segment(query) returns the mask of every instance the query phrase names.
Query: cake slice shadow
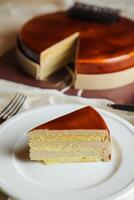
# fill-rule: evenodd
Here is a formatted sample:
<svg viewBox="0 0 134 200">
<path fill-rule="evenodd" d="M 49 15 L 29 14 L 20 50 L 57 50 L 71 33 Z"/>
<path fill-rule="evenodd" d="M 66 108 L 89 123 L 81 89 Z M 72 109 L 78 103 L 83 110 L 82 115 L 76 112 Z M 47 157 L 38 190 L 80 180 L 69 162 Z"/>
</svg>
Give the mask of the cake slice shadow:
<svg viewBox="0 0 134 200">
<path fill-rule="evenodd" d="M 16 157 L 18 157 L 16 158 L 25 162 L 30 162 L 29 153 L 29 149 L 28 144 L 24 144 L 26 145 L 17 149 L 16 149 L 15 153 L 14 151 Z"/>
</svg>

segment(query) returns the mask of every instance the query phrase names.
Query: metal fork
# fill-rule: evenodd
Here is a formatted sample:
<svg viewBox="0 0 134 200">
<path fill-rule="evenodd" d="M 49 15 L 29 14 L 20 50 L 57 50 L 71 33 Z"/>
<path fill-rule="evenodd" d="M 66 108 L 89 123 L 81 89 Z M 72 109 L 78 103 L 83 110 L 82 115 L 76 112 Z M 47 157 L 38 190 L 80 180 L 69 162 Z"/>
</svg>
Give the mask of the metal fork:
<svg viewBox="0 0 134 200">
<path fill-rule="evenodd" d="M 24 103 L 27 97 L 23 94 L 19 93 L 16 93 L 14 97 L 13 97 L 9 103 L 0 113 L 0 124 L 2 123 L 9 118 L 16 114 L 20 109 Z"/>
</svg>

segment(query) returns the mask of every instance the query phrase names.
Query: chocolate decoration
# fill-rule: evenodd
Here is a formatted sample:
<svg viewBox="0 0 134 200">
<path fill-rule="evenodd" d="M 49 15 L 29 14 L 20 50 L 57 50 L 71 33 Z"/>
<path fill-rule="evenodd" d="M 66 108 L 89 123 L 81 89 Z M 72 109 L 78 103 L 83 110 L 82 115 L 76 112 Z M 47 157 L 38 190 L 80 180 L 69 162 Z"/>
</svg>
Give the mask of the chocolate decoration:
<svg viewBox="0 0 134 200">
<path fill-rule="evenodd" d="M 76 2 L 73 7 L 71 7 L 68 11 L 68 15 L 73 18 L 77 19 L 90 21 L 104 23 L 112 23 L 118 20 L 119 20 L 120 16 L 120 10 L 108 8 L 106 7 L 95 6 L 81 3 Z"/>
<path fill-rule="evenodd" d="M 66 86 L 70 83 L 71 79 L 67 73 L 68 72 L 64 69 L 61 70 L 56 73 L 47 80 L 45 81 L 37 81 L 25 73 L 20 69 L 18 64 L 15 58 L 15 49 L 12 49 L 3 56 L 0 60 L 0 79 L 8 80 L 11 81 L 27 85 L 45 89 L 45 88 L 50 89 L 55 89 L 60 90 Z M 134 104 L 134 83 L 119 88 L 108 90 L 98 90 L 100 91 L 85 90 L 83 91 L 82 96 L 88 98 L 103 98 L 111 100 L 115 102 L 115 103 L 126 104 Z M 65 94 L 70 95 L 77 96 L 77 94 L 78 90 L 71 88 Z M 63 77 L 65 78 L 63 80 L 62 76 Z"/>
</svg>

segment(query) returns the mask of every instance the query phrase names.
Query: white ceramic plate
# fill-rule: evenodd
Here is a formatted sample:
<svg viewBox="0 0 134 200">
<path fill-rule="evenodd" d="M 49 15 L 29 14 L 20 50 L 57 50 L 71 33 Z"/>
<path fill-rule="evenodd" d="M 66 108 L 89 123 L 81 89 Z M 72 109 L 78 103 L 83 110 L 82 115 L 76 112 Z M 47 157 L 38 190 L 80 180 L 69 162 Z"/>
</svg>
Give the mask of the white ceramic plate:
<svg viewBox="0 0 134 200">
<path fill-rule="evenodd" d="M 22 113 L 2 124 L 0 130 L 0 187 L 9 195 L 15 198 L 23 200 L 103 200 L 101 199 L 111 200 L 123 197 L 133 190 L 134 184 L 134 128 L 129 123 L 117 116 L 108 112 L 102 110 L 98 110 L 104 118 L 109 127 L 113 139 L 112 146 L 113 151 L 112 154 L 112 161 L 107 163 L 102 162 L 98 163 L 68 164 L 63 164 L 48 166 L 43 165 L 42 163 L 32 162 L 29 159 L 27 141 L 27 131 L 36 126 L 57 117 L 75 110 L 84 106 L 80 105 L 56 105 L 54 106 L 47 106 Z"/>
</svg>

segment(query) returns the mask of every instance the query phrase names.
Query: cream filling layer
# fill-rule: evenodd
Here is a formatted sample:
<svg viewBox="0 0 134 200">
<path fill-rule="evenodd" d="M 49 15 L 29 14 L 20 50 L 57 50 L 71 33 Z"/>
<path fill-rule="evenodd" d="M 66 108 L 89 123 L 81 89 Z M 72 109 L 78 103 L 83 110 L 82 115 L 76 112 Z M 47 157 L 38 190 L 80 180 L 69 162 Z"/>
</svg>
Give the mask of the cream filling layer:
<svg viewBox="0 0 134 200">
<path fill-rule="evenodd" d="M 30 75 L 36 79 L 40 78 L 39 77 L 39 71 L 40 67 L 39 64 L 38 64 L 34 62 L 28 58 L 21 52 L 17 46 L 16 47 L 16 54 L 17 60 L 21 68 Z"/>
<path fill-rule="evenodd" d="M 36 129 L 31 131 L 28 133 L 29 140 L 34 140 L 39 142 L 40 141 L 48 141 L 46 142 L 52 141 L 56 142 L 57 141 L 85 141 L 83 140 L 90 141 L 101 141 L 105 140 L 106 137 L 109 137 L 109 133 L 108 130 L 54 130 L 40 129 Z"/>
<path fill-rule="evenodd" d="M 79 33 L 77 32 L 59 42 L 47 49 L 41 52 L 40 57 L 40 75 L 39 79 L 42 80 L 46 79 L 46 78 L 54 72 L 63 67 L 67 64 L 73 60 L 74 60 L 75 56 L 76 48 L 77 39 L 79 35 Z"/>
<path fill-rule="evenodd" d="M 134 67 L 131 67 L 131 68 L 117 72 L 112 73 L 98 74 L 78 74 L 76 75 L 75 88 L 78 89 L 96 90 L 111 89 L 124 86 L 133 82 L 134 82 Z"/>
<path fill-rule="evenodd" d="M 45 162 L 45 159 L 48 163 L 50 160 L 55 163 L 56 159 L 61 161 L 67 160 L 65 161 L 81 160 L 82 162 L 83 158 L 85 158 L 93 160 L 109 160 L 109 156 L 111 153 L 111 144 L 109 139 L 109 135 L 108 131 L 104 130 L 97 130 L 97 134 L 99 135 L 101 139 L 94 141 L 96 140 L 89 140 L 88 142 L 87 138 L 90 138 L 92 136 L 97 136 L 95 132 L 95 130 L 91 130 L 91 132 L 88 130 L 80 130 L 79 134 L 77 130 L 70 130 L 69 134 L 68 131 L 63 130 L 58 132 L 58 135 L 61 137 L 59 142 L 59 136 L 57 139 L 57 135 L 54 130 L 34 130 L 30 132 L 29 131 L 29 136 L 30 156 L 31 160 L 41 160 Z M 64 137 L 66 135 L 68 139 L 68 137 L 70 132 L 74 134 L 75 138 L 72 139 L 74 140 L 68 140 L 66 141 Z M 81 137 L 83 136 L 82 140 L 76 140 Z M 49 136 L 49 140 L 48 138 L 47 136 Z M 100 135 L 99 134 L 101 131 Z M 83 137 L 86 136 L 85 138 Z M 53 139 L 55 138 L 56 140 Z M 50 135 L 49 132 L 50 131 Z"/>
<path fill-rule="evenodd" d="M 45 50 L 40 53 L 40 64 L 38 64 L 34 62 L 26 56 L 19 50 L 18 46 L 16 47 L 17 51 L 16 52 L 19 64 L 20 64 L 21 68 L 22 68 L 30 75 L 36 79 L 43 80 L 44 80 L 53 73 L 59 69 L 63 67 L 70 62 L 75 59 L 76 46 L 77 40 L 79 36 L 79 33 L 77 32 L 73 34 L 59 42 L 55 44 L 49 48 Z"/>
<path fill-rule="evenodd" d="M 86 142 L 88 141 L 78 142 L 73 141 L 70 143 L 69 141 L 65 142 L 44 142 L 32 141 L 31 140 L 29 144 L 33 152 L 34 151 L 41 151 L 46 150 L 44 151 L 50 152 L 54 151 L 54 152 L 58 151 L 67 152 L 80 152 L 78 151 L 87 152 L 89 150 L 93 151 L 91 150 L 95 149 L 106 148 L 108 147 L 110 142 L 109 143 L 108 138 L 106 141 L 102 142 L 96 142 L 98 141 L 92 142 Z"/>
<path fill-rule="evenodd" d="M 77 153 L 79 152 L 72 152 L 74 153 L 70 152 L 66 153 L 58 152 L 42 152 L 34 153 L 36 152 L 31 152 L 31 158 L 34 159 L 38 159 L 38 158 L 42 160 L 45 160 L 45 158 L 58 158 L 62 157 L 60 158 L 66 157 L 70 158 L 71 157 L 83 157 L 84 155 L 84 157 L 88 156 L 86 157 L 91 156 L 91 157 L 93 156 L 97 156 L 95 157 L 100 156 L 104 157 L 103 156 L 103 155 L 105 152 L 105 150 L 97 150 L 99 151 L 95 150 L 97 151 L 87 152 L 83 152 Z M 108 151 L 106 154 L 108 155 Z"/>
</svg>

